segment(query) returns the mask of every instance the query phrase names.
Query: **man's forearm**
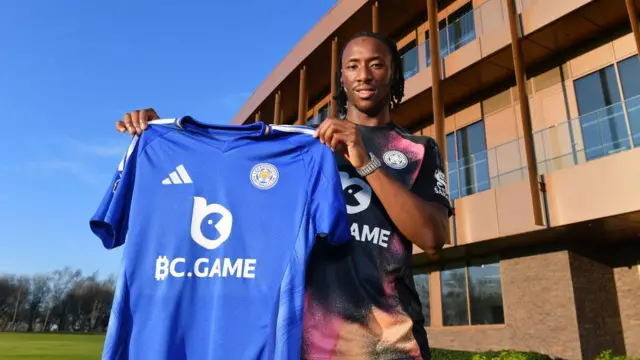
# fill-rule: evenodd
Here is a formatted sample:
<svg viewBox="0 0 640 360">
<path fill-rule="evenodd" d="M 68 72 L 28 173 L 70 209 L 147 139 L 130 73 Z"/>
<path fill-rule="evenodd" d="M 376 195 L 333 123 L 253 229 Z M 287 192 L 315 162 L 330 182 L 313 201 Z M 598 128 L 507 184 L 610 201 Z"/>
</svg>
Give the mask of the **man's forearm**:
<svg viewBox="0 0 640 360">
<path fill-rule="evenodd" d="M 448 214 L 445 207 L 437 203 L 428 203 L 410 191 L 403 185 L 386 172 L 382 167 L 368 175 L 366 179 L 396 226 L 405 237 L 423 250 L 429 255 L 433 256 L 439 252 L 448 238 L 449 234 Z"/>
</svg>

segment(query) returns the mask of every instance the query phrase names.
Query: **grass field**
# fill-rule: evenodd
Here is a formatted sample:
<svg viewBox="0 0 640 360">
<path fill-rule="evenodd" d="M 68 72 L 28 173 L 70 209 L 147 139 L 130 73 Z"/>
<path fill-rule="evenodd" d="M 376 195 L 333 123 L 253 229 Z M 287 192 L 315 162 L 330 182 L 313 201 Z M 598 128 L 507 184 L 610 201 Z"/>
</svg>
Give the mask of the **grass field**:
<svg viewBox="0 0 640 360">
<path fill-rule="evenodd" d="M 0 332 L 0 359 L 3 360 L 71 360 L 89 360 L 100 359 L 105 335 L 79 334 L 33 333 L 4 333 Z"/>
</svg>

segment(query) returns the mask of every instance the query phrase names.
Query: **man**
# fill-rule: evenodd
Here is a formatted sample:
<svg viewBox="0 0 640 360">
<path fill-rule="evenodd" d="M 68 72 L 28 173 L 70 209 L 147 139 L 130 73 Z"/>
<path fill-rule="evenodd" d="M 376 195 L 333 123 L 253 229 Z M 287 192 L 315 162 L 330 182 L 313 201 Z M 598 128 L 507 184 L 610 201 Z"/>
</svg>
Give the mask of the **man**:
<svg viewBox="0 0 640 360">
<path fill-rule="evenodd" d="M 316 244 L 307 269 L 304 327 L 304 358 L 311 360 L 383 359 L 387 360 L 416 359 L 430 359 L 429 349 L 420 302 L 413 281 L 411 266 L 412 245 L 416 245 L 431 257 L 437 256 L 449 235 L 448 218 L 451 214 L 441 155 L 433 139 L 409 135 L 391 122 L 390 110 L 402 101 L 404 85 L 402 63 L 398 50 L 393 42 L 375 33 L 365 32 L 356 35 L 347 43 L 341 54 L 341 68 L 337 75 L 341 88 L 335 100 L 344 120 L 328 118 L 317 127 L 314 136 L 335 151 L 351 224 L 352 241 L 346 246 L 338 248 Z M 132 112 L 116 123 L 118 131 L 139 134 L 146 129 L 148 121 L 159 117 L 152 109 Z"/>
</svg>

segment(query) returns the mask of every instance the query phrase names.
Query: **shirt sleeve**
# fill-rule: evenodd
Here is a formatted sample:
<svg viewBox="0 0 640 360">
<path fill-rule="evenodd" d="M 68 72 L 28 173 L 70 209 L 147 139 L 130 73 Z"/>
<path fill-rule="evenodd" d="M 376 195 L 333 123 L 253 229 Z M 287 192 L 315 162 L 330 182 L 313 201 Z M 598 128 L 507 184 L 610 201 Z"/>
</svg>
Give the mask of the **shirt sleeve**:
<svg viewBox="0 0 640 360">
<path fill-rule="evenodd" d="M 125 155 L 123 157 L 102 200 L 93 216 L 90 218 L 90 227 L 93 233 L 102 241 L 103 245 L 106 249 L 111 249 L 116 248 L 124 244 L 128 228 L 129 213 L 134 184 L 139 138 L 134 136 Z"/>
<path fill-rule="evenodd" d="M 346 209 L 346 205 L 342 191 L 342 187 L 335 159 L 330 149 L 323 145 L 319 145 L 323 148 L 318 152 L 320 156 L 308 156 L 311 162 L 310 171 L 310 207 L 312 219 L 317 234 L 332 244 L 342 244 L 350 240 L 350 225 Z"/>
<path fill-rule="evenodd" d="M 415 182 L 411 190 L 423 199 L 430 202 L 434 202 L 444 205 L 448 210 L 449 216 L 453 216 L 453 210 L 450 203 L 447 180 L 445 174 L 444 163 L 437 143 L 432 138 L 427 137 L 424 156 L 422 164 Z"/>
</svg>

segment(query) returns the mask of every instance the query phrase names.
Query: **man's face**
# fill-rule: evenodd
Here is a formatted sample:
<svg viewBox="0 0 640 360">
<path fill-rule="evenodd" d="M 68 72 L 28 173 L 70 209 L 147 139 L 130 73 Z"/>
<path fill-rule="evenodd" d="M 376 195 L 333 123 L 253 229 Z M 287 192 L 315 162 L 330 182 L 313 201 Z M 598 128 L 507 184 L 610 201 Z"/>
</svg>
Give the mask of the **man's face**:
<svg viewBox="0 0 640 360">
<path fill-rule="evenodd" d="M 389 104 L 391 65 L 391 55 L 386 45 L 376 38 L 362 37 L 352 40 L 347 46 L 343 54 L 342 63 L 342 78 L 348 101 L 350 105 L 355 107 L 359 111 L 371 117 L 375 116 Z"/>
</svg>

